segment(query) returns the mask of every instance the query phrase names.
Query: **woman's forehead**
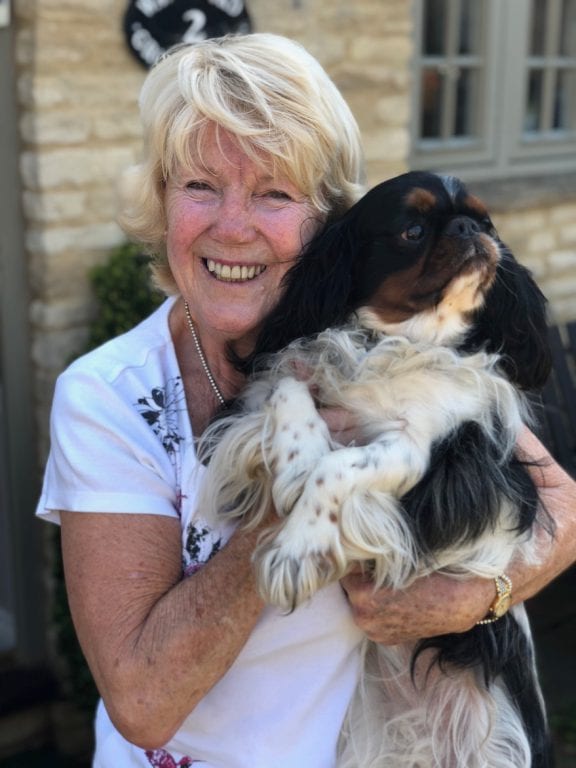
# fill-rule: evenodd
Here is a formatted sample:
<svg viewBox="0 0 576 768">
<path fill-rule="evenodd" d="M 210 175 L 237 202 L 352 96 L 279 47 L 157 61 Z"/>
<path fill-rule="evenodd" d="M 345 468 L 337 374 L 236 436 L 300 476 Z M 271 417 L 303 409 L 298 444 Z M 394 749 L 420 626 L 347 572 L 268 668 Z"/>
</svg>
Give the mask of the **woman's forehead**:
<svg viewBox="0 0 576 768">
<path fill-rule="evenodd" d="M 294 171 L 293 173 L 288 162 L 259 146 L 247 137 L 239 136 L 224 128 L 210 124 L 206 124 L 191 132 L 184 141 L 175 141 L 172 149 L 169 153 L 171 159 L 168 170 L 170 176 L 195 171 L 200 171 L 216 177 L 229 170 L 237 169 L 257 174 L 260 181 L 286 181 L 299 187 Z"/>
</svg>

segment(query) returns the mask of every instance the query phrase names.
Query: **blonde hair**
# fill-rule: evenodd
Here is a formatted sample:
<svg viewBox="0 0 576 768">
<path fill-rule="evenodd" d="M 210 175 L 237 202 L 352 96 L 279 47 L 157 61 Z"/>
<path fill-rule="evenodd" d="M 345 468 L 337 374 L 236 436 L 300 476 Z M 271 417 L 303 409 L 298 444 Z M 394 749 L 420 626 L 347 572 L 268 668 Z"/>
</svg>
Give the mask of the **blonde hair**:
<svg viewBox="0 0 576 768">
<path fill-rule="evenodd" d="M 341 213 L 357 200 L 361 193 L 362 157 L 358 126 L 341 94 L 320 65 L 300 44 L 279 35 L 257 33 L 211 39 L 189 45 L 178 46 L 167 53 L 148 74 L 140 94 L 140 109 L 144 132 L 144 159 L 125 172 L 121 189 L 122 205 L 119 222 L 128 235 L 145 246 L 155 257 L 153 268 L 156 283 L 169 294 L 177 291 L 166 257 L 164 241 L 166 224 L 163 201 L 163 184 L 177 169 L 197 166 L 201 161 L 203 145 L 210 127 L 222 128 L 233 135 L 243 151 L 260 163 L 271 163 L 274 172 L 284 175 L 306 195 L 321 219 Z"/>
</svg>

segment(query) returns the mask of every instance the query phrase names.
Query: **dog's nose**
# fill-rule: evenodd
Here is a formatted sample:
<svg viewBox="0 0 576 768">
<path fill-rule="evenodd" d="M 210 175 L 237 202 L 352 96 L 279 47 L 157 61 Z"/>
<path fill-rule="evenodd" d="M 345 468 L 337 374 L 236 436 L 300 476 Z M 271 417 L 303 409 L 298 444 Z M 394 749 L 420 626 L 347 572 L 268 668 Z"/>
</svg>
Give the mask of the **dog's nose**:
<svg viewBox="0 0 576 768">
<path fill-rule="evenodd" d="M 466 216 L 460 216 L 452 219 L 448 224 L 445 230 L 445 236 L 467 238 L 473 237 L 480 233 L 481 229 L 479 224 L 472 219 Z"/>
</svg>

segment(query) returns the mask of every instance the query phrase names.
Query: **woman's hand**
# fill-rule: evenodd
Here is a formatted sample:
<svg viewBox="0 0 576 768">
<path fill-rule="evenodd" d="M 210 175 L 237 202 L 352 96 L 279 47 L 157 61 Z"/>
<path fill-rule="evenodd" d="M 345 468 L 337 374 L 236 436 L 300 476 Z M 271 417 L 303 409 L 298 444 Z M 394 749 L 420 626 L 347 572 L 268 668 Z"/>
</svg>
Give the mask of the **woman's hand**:
<svg viewBox="0 0 576 768">
<path fill-rule="evenodd" d="M 419 579 L 405 589 L 397 590 L 386 588 L 375 590 L 369 576 L 356 569 L 341 580 L 341 584 L 347 596 L 355 622 L 370 640 L 387 645 L 394 645 L 449 633 L 467 631 L 486 615 L 495 595 L 495 589 L 492 581 L 478 578 L 462 582 L 438 573 Z"/>
<path fill-rule="evenodd" d="M 439 574 L 434 574 L 418 580 L 404 590 L 380 589 L 375 591 L 369 576 L 356 569 L 340 581 L 347 596 L 355 621 L 371 640 L 388 645 L 413 641 L 420 638 L 468 630 L 486 615 L 495 595 L 493 580 L 477 578 L 461 581 Z M 538 440 L 529 430 L 525 430 L 518 443 L 519 455 L 536 463 L 530 470 L 539 491 L 542 502 L 555 524 L 554 538 L 545 528 L 538 527 L 534 533 L 538 537 L 541 560 L 538 564 L 529 565 L 524 562 L 513 562 L 506 572 L 511 578 L 513 603 L 521 602 L 533 596 L 576 561 L 576 482 L 556 464 Z"/>
<path fill-rule="evenodd" d="M 540 562 L 536 566 L 528 567 L 516 563 L 510 571 L 514 586 L 513 592 L 514 602 L 520 602 L 533 596 L 569 567 L 576 562 L 576 481 L 555 462 L 535 435 L 526 428 L 518 439 L 518 455 L 524 460 L 534 462 L 529 472 L 538 489 L 541 502 L 554 523 L 553 538 L 545 528 L 538 528 L 535 533 L 539 541 Z"/>
<path fill-rule="evenodd" d="M 362 445 L 366 442 L 366 438 L 359 426 L 356 417 L 345 410 L 340 408 L 320 408 L 319 413 L 326 423 L 334 441 L 342 445 Z"/>
</svg>

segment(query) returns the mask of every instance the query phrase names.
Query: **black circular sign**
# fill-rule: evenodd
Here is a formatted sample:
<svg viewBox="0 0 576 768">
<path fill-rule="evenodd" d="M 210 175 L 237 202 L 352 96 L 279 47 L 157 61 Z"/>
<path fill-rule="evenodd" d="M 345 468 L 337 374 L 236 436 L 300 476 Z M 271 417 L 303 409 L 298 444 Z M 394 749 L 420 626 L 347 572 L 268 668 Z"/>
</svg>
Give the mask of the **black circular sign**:
<svg viewBox="0 0 576 768">
<path fill-rule="evenodd" d="M 124 32 L 129 48 L 138 61 L 146 67 L 151 67 L 166 50 L 179 43 L 191 43 L 231 33 L 247 33 L 251 31 L 251 21 L 243 0 L 130 0 L 124 19 Z"/>
</svg>

